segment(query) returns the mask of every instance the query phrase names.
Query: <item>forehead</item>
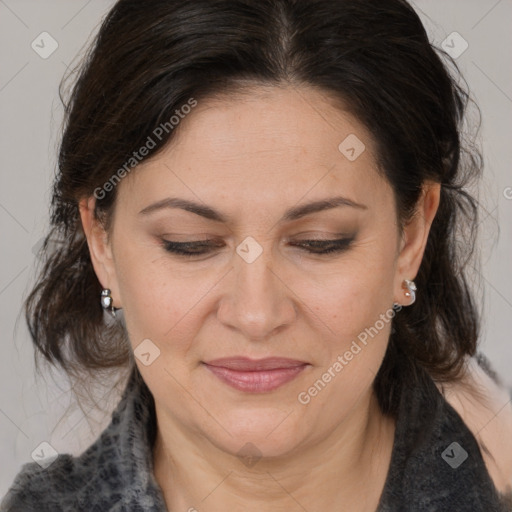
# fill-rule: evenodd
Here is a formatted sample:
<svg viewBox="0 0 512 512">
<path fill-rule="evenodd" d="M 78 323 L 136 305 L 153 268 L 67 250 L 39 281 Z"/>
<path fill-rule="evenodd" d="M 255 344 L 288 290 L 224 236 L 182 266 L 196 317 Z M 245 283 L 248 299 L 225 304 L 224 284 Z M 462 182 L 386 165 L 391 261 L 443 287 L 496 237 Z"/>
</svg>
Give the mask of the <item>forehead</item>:
<svg viewBox="0 0 512 512">
<path fill-rule="evenodd" d="M 218 96 L 201 101 L 191 114 L 185 117 L 181 123 L 175 139 L 169 146 L 170 150 L 175 149 L 177 155 L 193 146 L 200 148 L 208 145 L 209 156 L 226 161 L 232 158 L 241 158 L 248 154 L 265 160 L 266 153 L 271 152 L 272 159 L 281 154 L 288 156 L 293 155 L 302 156 L 307 155 L 314 159 L 334 159 L 333 163 L 340 158 L 339 144 L 351 133 L 364 142 L 367 150 L 373 153 L 373 141 L 369 133 L 361 123 L 344 108 L 342 101 L 335 101 L 333 97 L 316 89 L 303 87 L 265 87 L 261 86 L 245 90 L 239 93 Z"/>
<path fill-rule="evenodd" d="M 280 87 L 255 87 L 243 92 L 209 98 L 198 102 L 197 106 L 181 120 L 172 140 L 156 157 L 144 160 L 128 178 L 131 186 L 121 187 L 136 192 L 141 203 L 157 198 L 166 191 L 170 193 L 178 190 L 201 197 L 219 198 L 230 201 L 250 201 L 259 200 L 296 202 L 306 193 L 311 200 L 332 192 L 334 188 L 357 201 L 369 195 L 379 196 L 386 184 L 378 175 L 375 153 L 375 144 L 368 130 L 338 102 L 327 94 L 312 88 Z"/>
</svg>

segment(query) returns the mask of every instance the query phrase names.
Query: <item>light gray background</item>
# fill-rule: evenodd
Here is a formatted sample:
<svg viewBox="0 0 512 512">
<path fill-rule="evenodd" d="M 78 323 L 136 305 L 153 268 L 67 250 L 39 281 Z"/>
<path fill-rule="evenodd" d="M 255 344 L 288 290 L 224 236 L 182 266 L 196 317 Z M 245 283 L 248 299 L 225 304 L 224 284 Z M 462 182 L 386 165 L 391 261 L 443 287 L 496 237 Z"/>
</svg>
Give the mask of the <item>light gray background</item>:
<svg viewBox="0 0 512 512">
<path fill-rule="evenodd" d="M 0 0 L 0 156 L 1 162 L 0 211 L 1 240 L 0 281 L 0 315 L 2 339 L 0 365 L 0 497 L 5 493 L 22 463 L 32 461 L 31 454 L 41 442 L 47 441 L 59 452 L 79 453 L 92 442 L 110 419 L 93 413 L 75 408 L 67 409 L 73 402 L 62 379 L 40 379 L 34 374 L 33 351 L 20 307 L 34 277 L 34 247 L 38 245 L 47 227 L 49 201 L 62 113 L 57 92 L 59 81 L 113 2 L 105 0 Z M 512 349 L 509 322 L 512 311 L 512 175 L 509 164 L 512 160 L 511 128 L 512 122 L 511 47 L 512 0 L 415 0 L 414 4 L 421 16 L 434 43 L 438 45 L 452 32 L 457 31 L 470 45 L 457 61 L 482 112 L 481 142 L 484 150 L 486 169 L 479 196 L 482 203 L 481 246 L 485 292 L 482 348 L 509 386 L 512 386 Z M 60 46 L 49 58 L 43 60 L 31 47 L 31 43 L 44 31 L 50 33 Z M 66 410 L 66 418 L 59 421 Z"/>
</svg>

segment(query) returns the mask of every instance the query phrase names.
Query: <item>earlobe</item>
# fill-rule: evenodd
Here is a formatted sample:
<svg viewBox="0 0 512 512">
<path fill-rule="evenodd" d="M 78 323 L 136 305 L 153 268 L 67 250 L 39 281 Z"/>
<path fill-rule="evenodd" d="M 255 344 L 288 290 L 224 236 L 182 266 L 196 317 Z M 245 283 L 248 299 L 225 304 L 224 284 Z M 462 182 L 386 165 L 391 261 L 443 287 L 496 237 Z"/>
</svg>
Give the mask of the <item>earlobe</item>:
<svg viewBox="0 0 512 512">
<path fill-rule="evenodd" d="M 94 270 L 99 281 L 103 288 L 112 290 L 112 295 L 118 299 L 117 286 L 115 275 L 114 263 L 111 249 L 107 234 L 104 228 L 94 214 L 95 201 L 94 197 L 80 199 L 79 206 L 80 215 L 84 233 L 86 237 Z"/>
</svg>

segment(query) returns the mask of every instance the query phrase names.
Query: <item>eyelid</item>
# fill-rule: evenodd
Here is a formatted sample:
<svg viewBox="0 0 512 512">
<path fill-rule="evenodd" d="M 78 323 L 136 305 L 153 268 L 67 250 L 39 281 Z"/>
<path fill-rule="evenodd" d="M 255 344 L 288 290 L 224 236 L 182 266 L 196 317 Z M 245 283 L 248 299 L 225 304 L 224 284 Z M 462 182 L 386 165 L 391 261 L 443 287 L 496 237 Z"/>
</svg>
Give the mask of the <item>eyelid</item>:
<svg viewBox="0 0 512 512">
<path fill-rule="evenodd" d="M 165 245 L 170 246 L 180 247 L 184 248 L 188 246 L 191 247 L 203 246 L 214 247 L 220 247 L 225 244 L 214 239 L 197 239 L 186 241 L 182 241 L 170 240 L 162 239 L 162 243 Z"/>
<path fill-rule="evenodd" d="M 329 254 L 340 253 L 349 248 L 355 240 L 355 235 L 350 237 L 344 237 L 333 239 L 307 239 L 299 240 L 291 244 L 297 246 L 302 247 L 306 246 L 319 249 L 318 251 L 304 249 L 312 255 L 325 255 Z"/>
<path fill-rule="evenodd" d="M 352 238 L 355 236 L 355 232 L 331 232 L 306 231 L 297 233 L 292 236 L 287 237 L 285 241 L 297 240 L 310 240 L 331 241 L 338 240 L 346 238 Z"/>
</svg>

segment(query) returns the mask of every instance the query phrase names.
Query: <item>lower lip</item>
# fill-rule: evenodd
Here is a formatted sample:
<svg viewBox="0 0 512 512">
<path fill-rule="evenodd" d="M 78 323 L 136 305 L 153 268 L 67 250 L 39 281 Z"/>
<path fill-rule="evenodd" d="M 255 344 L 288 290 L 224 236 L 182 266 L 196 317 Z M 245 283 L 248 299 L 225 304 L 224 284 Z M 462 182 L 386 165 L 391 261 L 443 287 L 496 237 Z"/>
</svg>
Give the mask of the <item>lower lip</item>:
<svg viewBox="0 0 512 512">
<path fill-rule="evenodd" d="M 240 391 L 258 393 L 272 391 L 289 382 L 295 378 L 305 369 L 307 365 L 303 365 L 291 368 L 286 368 L 270 370 L 250 371 L 237 371 L 221 367 L 213 366 L 206 364 L 205 365 L 210 371 L 221 380 L 232 387 Z"/>
</svg>

